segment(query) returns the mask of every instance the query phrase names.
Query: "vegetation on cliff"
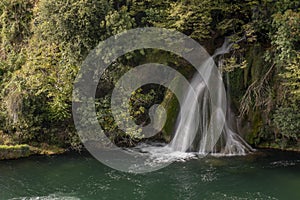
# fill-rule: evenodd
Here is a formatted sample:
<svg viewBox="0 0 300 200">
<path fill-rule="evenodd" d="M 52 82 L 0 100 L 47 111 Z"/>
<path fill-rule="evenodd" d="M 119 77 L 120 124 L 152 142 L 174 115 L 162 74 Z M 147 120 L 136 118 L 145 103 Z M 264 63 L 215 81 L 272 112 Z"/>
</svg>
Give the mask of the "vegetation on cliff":
<svg viewBox="0 0 300 200">
<path fill-rule="evenodd" d="M 243 135 L 254 146 L 262 145 L 283 148 L 299 148 L 300 126 L 300 20 L 299 0 L 274 0 L 233 0 L 195 0 L 187 1 L 165 0 L 124 0 L 120 1 L 108 0 L 1 0 L 0 7 L 0 127 L 3 132 L 2 137 L 14 144 L 30 144 L 45 143 L 65 148 L 80 148 L 81 144 L 74 128 L 71 109 L 71 99 L 74 79 L 82 62 L 89 52 L 101 41 L 115 34 L 132 28 L 152 26 L 176 29 L 195 39 L 211 53 L 222 44 L 226 36 L 233 42 L 242 40 L 234 44 L 231 52 L 218 58 L 220 68 L 228 77 L 233 106 L 240 118 Z M 142 50 L 126 54 L 117 60 L 119 61 L 108 69 L 100 81 L 105 87 L 100 88 L 96 95 L 99 121 L 109 137 L 118 144 L 133 145 L 143 138 L 138 134 L 127 134 L 119 130 L 112 117 L 109 107 L 109 101 L 113 85 L 123 73 L 136 66 L 150 61 L 169 65 L 180 71 L 189 79 L 194 71 L 186 62 L 174 55 L 156 50 Z M 178 109 L 173 108 L 176 102 L 165 88 L 154 85 L 147 85 L 136 92 L 131 99 L 132 116 L 138 124 L 146 124 L 150 121 L 147 112 L 151 105 L 162 102 L 170 113 L 167 125 L 160 136 L 163 139 L 169 140 Z"/>
</svg>

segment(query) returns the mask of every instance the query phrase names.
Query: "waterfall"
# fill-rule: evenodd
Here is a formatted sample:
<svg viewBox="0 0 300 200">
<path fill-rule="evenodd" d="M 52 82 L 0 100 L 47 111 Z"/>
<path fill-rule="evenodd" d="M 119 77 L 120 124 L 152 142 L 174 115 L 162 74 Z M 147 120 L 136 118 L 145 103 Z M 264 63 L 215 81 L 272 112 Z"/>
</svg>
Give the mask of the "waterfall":
<svg viewBox="0 0 300 200">
<path fill-rule="evenodd" d="M 173 151 L 186 152 L 196 152 L 200 154 L 205 154 L 209 153 L 217 155 L 243 155 L 254 150 L 232 129 L 230 124 L 233 117 L 233 115 L 230 109 L 229 102 L 227 105 L 228 109 L 227 110 L 225 124 L 220 136 L 212 134 L 208 131 L 211 118 L 210 107 L 211 109 L 211 104 L 209 92 L 201 76 L 197 72 L 191 82 L 193 89 L 187 90 L 181 108 L 182 111 L 177 120 L 174 136 L 169 146 Z M 213 58 L 219 55 L 222 55 L 229 52 L 232 45 L 226 40 L 221 48 L 217 49 L 211 59 L 207 60 L 202 67 L 209 69 L 215 66 Z M 191 97 L 193 92 L 195 92 L 198 98 L 197 102 Z M 213 150 L 211 147 L 212 143 L 214 145 Z"/>
</svg>

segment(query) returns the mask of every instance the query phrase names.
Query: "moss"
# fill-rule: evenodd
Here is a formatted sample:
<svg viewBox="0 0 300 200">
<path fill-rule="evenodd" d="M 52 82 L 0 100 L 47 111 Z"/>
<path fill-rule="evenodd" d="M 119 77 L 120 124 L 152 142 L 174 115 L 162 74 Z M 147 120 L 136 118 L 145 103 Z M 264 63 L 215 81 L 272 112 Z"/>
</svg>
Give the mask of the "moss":
<svg viewBox="0 0 300 200">
<path fill-rule="evenodd" d="M 23 144 L 25 145 L 0 145 L 0 149 L 3 150 L 12 150 L 10 149 L 20 150 L 29 149 L 29 145 Z"/>
<path fill-rule="evenodd" d="M 244 74 L 244 69 L 237 69 L 231 72 L 228 72 L 229 84 L 230 85 L 226 85 L 227 89 L 230 93 L 230 98 L 234 107 L 239 107 L 239 103 L 243 96 L 246 90 L 243 84 L 240 84 L 243 82 Z"/>
<path fill-rule="evenodd" d="M 172 92 L 168 91 L 167 91 L 166 95 L 161 105 L 165 107 L 167 114 L 167 119 L 165 124 L 161 132 L 162 132 L 162 137 L 166 142 L 170 142 L 175 126 L 179 109 L 179 104 L 176 97 L 175 96 Z"/>
<path fill-rule="evenodd" d="M 173 92 L 169 90 L 167 90 L 165 94 L 165 96 L 161 104 L 165 109 L 167 114 L 167 117 L 166 122 L 161 132 L 161 136 L 164 141 L 166 142 L 170 142 L 172 138 L 172 135 L 174 131 L 177 119 L 178 114 L 180 110 L 180 105 L 177 98 Z M 178 92 L 184 93 L 183 92 L 186 90 L 180 82 L 180 78 L 179 77 L 175 77 L 172 84 L 178 85 L 177 86 Z"/>
<path fill-rule="evenodd" d="M 287 151 L 293 151 L 300 152 L 300 148 L 299 144 L 294 146 L 288 147 L 283 147 L 279 144 L 274 142 L 269 142 L 271 143 L 262 143 L 256 146 L 259 148 L 263 148 L 276 149 Z"/>
<path fill-rule="evenodd" d="M 65 152 L 66 150 L 57 146 L 53 145 L 49 145 L 45 143 L 43 143 L 39 145 L 34 147 L 31 147 L 31 151 L 35 153 L 34 154 L 44 155 L 48 155 L 61 154 Z"/>
<path fill-rule="evenodd" d="M 254 112 L 253 115 L 250 115 L 250 118 L 252 122 L 252 126 L 250 131 L 247 133 L 245 138 L 248 143 L 255 146 L 259 144 L 260 142 L 260 135 L 259 137 L 263 124 L 263 122 L 260 113 L 256 112 Z"/>
<path fill-rule="evenodd" d="M 44 143 L 37 146 L 31 146 L 26 144 L 18 145 L 0 145 L 0 160 L 13 159 L 15 159 L 27 157 L 31 155 L 46 155 L 61 154 L 65 152 L 66 150 L 62 148 L 52 145 L 44 144 Z"/>
<path fill-rule="evenodd" d="M 244 69 L 244 86 L 246 86 L 250 83 L 251 83 L 257 80 L 263 74 L 262 71 L 265 70 L 264 67 L 265 66 L 264 61 L 264 52 L 262 48 L 259 44 L 253 45 L 255 46 L 250 47 L 246 54 L 246 59 L 248 64 L 247 68 Z"/>
<path fill-rule="evenodd" d="M 31 156 L 32 152 L 29 145 L 0 145 L 0 160 L 7 159 L 15 159 L 25 157 Z"/>
</svg>

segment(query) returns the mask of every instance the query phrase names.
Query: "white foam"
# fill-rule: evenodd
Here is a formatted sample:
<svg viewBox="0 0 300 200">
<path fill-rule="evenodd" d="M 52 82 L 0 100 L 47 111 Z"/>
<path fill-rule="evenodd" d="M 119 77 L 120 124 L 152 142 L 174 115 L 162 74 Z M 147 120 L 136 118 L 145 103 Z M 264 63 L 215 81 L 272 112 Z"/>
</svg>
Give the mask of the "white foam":
<svg viewBox="0 0 300 200">
<path fill-rule="evenodd" d="M 61 194 L 50 194 L 47 196 L 43 196 L 27 197 L 20 197 L 9 199 L 12 200 L 80 200 L 80 198 L 69 196 Z"/>
</svg>

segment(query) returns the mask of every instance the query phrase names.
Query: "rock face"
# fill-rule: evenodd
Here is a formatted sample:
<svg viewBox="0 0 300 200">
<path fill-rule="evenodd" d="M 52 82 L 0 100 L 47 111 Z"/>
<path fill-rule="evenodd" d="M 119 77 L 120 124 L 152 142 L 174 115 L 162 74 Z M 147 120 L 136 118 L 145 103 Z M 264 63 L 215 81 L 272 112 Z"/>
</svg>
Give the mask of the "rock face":
<svg viewBox="0 0 300 200">
<path fill-rule="evenodd" d="M 15 159 L 25 157 L 27 157 L 31 155 L 31 151 L 29 145 L 16 145 L 12 146 L 4 145 L 0 145 L 0 160 L 11 159 Z"/>
<path fill-rule="evenodd" d="M 164 101 L 163 100 L 162 104 L 165 108 L 167 112 L 167 119 L 165 125 L 161 131 L 162 135 L 161 135 L 163 140 L 167 142 L 170 142 L 172 138 L 172 134 L 174 131 L 178 113 L 179 113 L 179 108 L 180 110 L 179 104 L 174 94 L 171 93 L 173 92 L 167 91 L 166 94 Z"/>
</svg>

